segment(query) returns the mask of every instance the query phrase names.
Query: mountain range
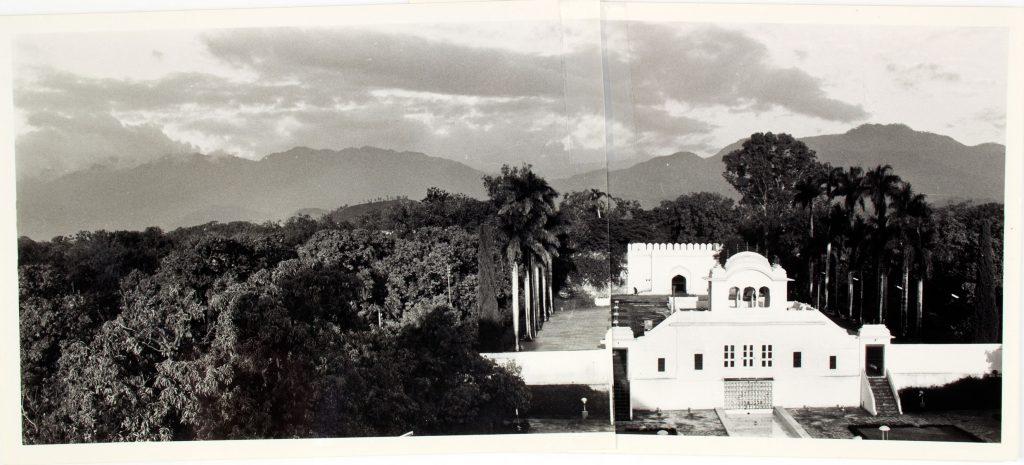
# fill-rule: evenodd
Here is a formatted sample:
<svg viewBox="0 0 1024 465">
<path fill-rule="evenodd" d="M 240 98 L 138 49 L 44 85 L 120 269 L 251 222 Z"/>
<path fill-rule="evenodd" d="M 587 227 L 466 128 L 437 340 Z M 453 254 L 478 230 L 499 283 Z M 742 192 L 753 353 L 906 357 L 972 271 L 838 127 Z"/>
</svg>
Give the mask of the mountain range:
<svg viewBox="0 0 1024 465">
<path fill-rule="evenodd" d="M 18 233 L 40 240 L 84 230 L 141 229 L 153 225 L 167 229 L 210 222 L 280 220 L 298 213 L 324 214 L 344 205 L 355 205 L 382 198 L 422 198 L 431 186 L 483 199 L 485 194 L 481 180 L 485 173 L 455 161 L 414 152 L 399 152 L 371 147 L 351 148 L 338 151 L 299 147 L 254 161 L 230 156 L 215 157 L 200 155 L 164 159 L 132 168 L 96 167 L 51 180 L 19 179 L 17 187 Z M 893 165 L 895 172 L 934 202 L 943 203 L 955 200 L 1002 201 L 1005 147 L 998 144 L 964 145 L 949 137 L 915 130 L 903 125 L 872 125 L 862 125 L 845 133 L 801 138 L 822 160 L 837 166 L 862 166 L 867 168 L 886 163 Z M 737 198 L 738 194 L 722 177 L 724 155 L 739 147 L 742 140 L 705 159 L 687 151 L 651 158 L 626 167 L 593 170 L 549 182 L 560 192 L 598 188 L 618 197 L 637 200 L 648 207 L 689 192 L 710 191 Z"/>
<path fill-rule="evenodd" d="M 102 167 L 72 173 L 50 181 L 20 179 L 17 188 L 18 234 L 40 239 L 87 230 L 141 229 L 150 226 L 172 228 L 214 221 L 261 221 L 284 219 L 297 213 L 321 210 L 332 211 L 342 205 L 363 203 L 384 196 L 422 198 L 429 187 L 441 186 L 450 191 L 483 198 L 482 173 L 458 162 L 413 152 L 398 152 L 371 147 L 353 148 L 336 151 L 299 147 L 254 161 L 235 157 L 212 157 L 201 155 L 164 159 L 132 168 L 120 170 Z"/>
<path fill-rule="evenodd" d="M 944 204 L 960 200 L 1003 201 L 1005 161 L 1005 146 L 993 143 L 967 146 L 947 136 L 914 130 L 903 124 L 865 124 L 842 134 L 802 137 L 798 138 L 816 153 L 817 159 L 837 167 L 861 166 L 866 170 L 879 165 L 890 164 L 896 174 L 911 184 L 917 192 L 925 193 L 933 203 Z M 703 158 L 687 151 L 654 158 L 624 169 L 597 170 L 552 182 L 556 187 L 566 191 L 577 190 L 607 176 L 608 192 L 613 196 L 640 201 L 642 205 L 649 207 L 682 194 L 702 191 L 715 192 L 738 199 L 739 195 L 723 178 L 725 155 L 741 147 L 743 139 L 725 147 L 710 157 Z"/>
</svg>

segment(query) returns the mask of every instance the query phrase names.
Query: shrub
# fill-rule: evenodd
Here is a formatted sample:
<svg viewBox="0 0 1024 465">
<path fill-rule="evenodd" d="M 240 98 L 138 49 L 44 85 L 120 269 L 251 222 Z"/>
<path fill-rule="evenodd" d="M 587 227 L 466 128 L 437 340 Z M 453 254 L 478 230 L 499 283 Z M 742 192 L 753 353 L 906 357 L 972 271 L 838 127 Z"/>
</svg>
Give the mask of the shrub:
<svg viewBox="0 0 1024 465">
<path fill-rule="evenodd" d="M 907 387 L 899 390 L 900 401 L 904 412 L 920 412 L 965 409 L 1001 409 L 1001 376 L 986 376 L 981 378 L 975 377 L 966 377 L 941 386 L 927 387 Z"/>
<path fill-rule="evenodd" d="M 587 398 L 586 408 L 589 413 L 589 418 L 609 418 L 609 405 L 608 392 L 596 390 L 586 385 L 528 385 L 531 395 L 530 407 L 528 413 L 530 417 L 541 418 L 580 418 L 582 410 L 581 398 Z"/>
</svg>

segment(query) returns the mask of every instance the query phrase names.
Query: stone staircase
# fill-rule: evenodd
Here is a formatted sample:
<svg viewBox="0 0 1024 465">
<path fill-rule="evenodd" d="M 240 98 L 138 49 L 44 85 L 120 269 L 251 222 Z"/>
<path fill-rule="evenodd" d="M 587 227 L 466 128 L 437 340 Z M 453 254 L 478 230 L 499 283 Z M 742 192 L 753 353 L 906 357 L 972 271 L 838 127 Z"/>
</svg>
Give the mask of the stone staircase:
<svg viewBox="0 0 1024 465">
<path fill-rule="evenodd" d="M 645 332 L 645 320 L 650 320 L 652 326 L 656 326 L 664 320 L 670 313 L 667 307 L 668 297 L 663 295 L 618 295 L 613 297 L 612 316 L 613 326 L 624 327 L 630 327 L 633 331 L 635 337 L 642 336 Z"/>
<path fill-rule="evenodd" d="M 631 420 L 630 402 L 630 390 L 628 380 L 624 379 L 626 375 L 624 369 L 619 365 L 614 368 L 613 396 L 614 404 L 614 415 L 615 421 L 627 421 Z"/>
<path fill-rule="evenodd" d="M 896 402 L 886 377 L 869 377 L 868 381 L 874 396 L 876 411 L 879 416 L 899 416 L 899 411 Z"/>
</svg>

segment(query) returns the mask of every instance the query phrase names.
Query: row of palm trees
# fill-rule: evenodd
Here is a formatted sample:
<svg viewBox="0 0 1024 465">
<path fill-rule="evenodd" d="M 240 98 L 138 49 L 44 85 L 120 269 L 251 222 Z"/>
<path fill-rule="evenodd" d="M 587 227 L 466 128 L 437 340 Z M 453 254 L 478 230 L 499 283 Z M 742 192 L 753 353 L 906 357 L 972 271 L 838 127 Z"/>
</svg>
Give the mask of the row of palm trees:
<svg viewBox="0 0 1024 465">
<path fill-rule="evenodd" d="M 512 287 L 512 319 L 516 351 L 520 350 L 520 316 L 523 316 L 525 339 L 532 340 L 536 337 L 538 329 L 550 317 L 553 307 L 552 264 L 558 253 L 559 241 L 556 235 L 557 221 L 556 199 L 558 194 L 545 180 L 535 174 L 530 166 L 512 167 L 504 165 L 499 176 L 484 176 L 484 184 L 491 200 L 497 209 L 497 228 L 502 233 L 504 255 L 511 268 Z M 520 310 L 520 282 L 523 289 L 524 305 Z M 520 281 L 520 268 L 525 274 Z"/>
<path fill-rule="evenodd" d="M 898 327 L 901 335 L 906 337 L 909 327 L 910 276 L 916 278 L 914 334 L 919 335 L 923 318 L 923 297 L 924 282 L 931 274 L 931 258 L 936 236 L 930 207 L 923 194 L 915 192 L 910 184 L 894 173 L 891 165 L 880 165 L 865 172 L 861 167 L 832 167 L 826 164 L 815 174 L 798 183 L 793 203 L 805 209 L 809 216 L 809 238 L 805 249 L 808 255 L 808 293 L 824 309 L 838 309 L 840 270 L 845 269 L 847 292 L 846 309 L 850 318 L 854 316 L 854 284 L 861 282 L 859 322 L 864 322 L 863 295 L 866 276 L 873 272 L 876 285 L 877 311 L 873 322 L 886 324 L 890 272 L 900 269 L 900 309 Z M 815 223 L 822 224 L 824 231 L 815 231 Z M 824 270 L 816 274 L 816 267 L 820 265 Z"/>
</svg>

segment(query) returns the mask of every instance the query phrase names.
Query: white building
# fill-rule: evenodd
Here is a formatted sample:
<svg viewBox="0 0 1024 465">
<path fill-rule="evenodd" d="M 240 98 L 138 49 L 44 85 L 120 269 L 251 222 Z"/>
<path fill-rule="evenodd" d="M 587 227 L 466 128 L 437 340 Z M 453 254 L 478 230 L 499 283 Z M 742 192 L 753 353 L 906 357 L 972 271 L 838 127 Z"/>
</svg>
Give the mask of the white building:
<svg viewBox="0 0 1024 465">
<path fill-rule="evenodd" d="M 855 332 L 842 328 L 817 309 L 789 300 L 786 271 L 755 252 L 741 252 L 730 257 L 722 267 L 714 257 L 721 247 L 709 244 L 630 244 L 628 251 L 628 283 L 648 302 L 663 294 L 669 317 L 637 338 L 630 328 L 612 327 L 606 340 L 613 341 L 616 392 L 628 392 L 628 398 L 615 398 L 616 408 L 641 409 L 765 409 L 775 407 L 864 406 L 868 411 L 895 414 L 901 411 L 896 391 L 900 387 L 944 384 L 969 375 L 980 376 L 1001 368 L 999 344 L 983 344 L 934 346 L 952 359 L 950 363 L 935 363 L 925 345 L 892 345 L 889 330 L 883 325 L 865 325 Z M 709 311 L 695 311 L 697 306 L 682 306 L 668 296 L 681 293 L 706 297 Z M 628 306 L 630 297 L 618 299 L 616 305 Z"/>
<path fill-rule="evenodd" d="M 719 244 L 629 244 L 627 250 L 627 286 L 629 291 L 635 290 L 641 294 L 672 295 L 708 295 L 708 271 L 716 262 L 716 256 L 721 247 Z"/>
</svg>

